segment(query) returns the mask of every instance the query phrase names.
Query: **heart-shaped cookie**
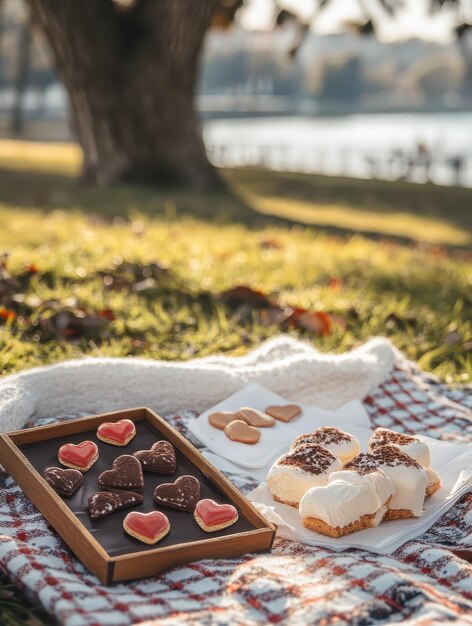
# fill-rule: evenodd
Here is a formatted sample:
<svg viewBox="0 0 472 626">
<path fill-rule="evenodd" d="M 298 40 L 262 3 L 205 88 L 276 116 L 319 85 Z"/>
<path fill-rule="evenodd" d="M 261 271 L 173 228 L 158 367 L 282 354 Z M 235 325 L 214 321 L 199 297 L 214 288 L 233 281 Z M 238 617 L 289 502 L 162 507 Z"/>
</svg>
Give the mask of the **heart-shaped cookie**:
<svg viewBox="0 0 472 626">
<path fill-rule="evenodd" d="M 163 440 L 155 443 L 150 450 L 143 450 L 135 452 L 133 455 L 141 464 L 144 471 L 166 474 L 174 474 L 176 470 L 176 456 L 174 448 L 170 442 Z"/>
<path fill-rule="evenodd" d="M 118 446 L 126 446 L 136 434 L 136 430 L 134 422 L 128 419 L 123 419 L 116 422 L 105 422 L 99 425 L 96 435 L 101 441 Z"/>
<path fill-rule="evenodd" d="M 235 418 L 236 419 L 240 419 L 244 421 L 249 425 L 255 427 L 273 427 L 276 423 L 273 417 L 270 416 L 263 413 L 262 412 L 250 407 L 244 407 L 239 409 Z"/>
<path fill-rule="evenodd" d="M 230 526 L 238 520 L 238 513 L 236 508 L 229 504 L 219 504 L 210 499 L 203 499 L 198 502 L 195 508 L 194 517 L 197 522 L 202 529 L 207 532 L 214 532 Z"/>
<path fill-rule="evenodd" d="M 118 510 L 140 504 L 144 501 L 144 497 L 140 494 L 129 491 L 122 491 L 120 492 L 98 492 L 93 494 L 89 497 L 87 502 L 89 515 L 92 520 L 100 519 L 109 515 Z"/>
<path fill-rule="evenodd" d="M 195 477 L 188 475 L 184 475 L 176 480 L 174 483 L 165 483 L 157 486 L 154 491 L 154 499 L 158 504 L 184 511 L 193 512 L 200 496 L 200 483 Z"/>
<path fill-rule="evenodd" d="M 242 420 L 234 420 L 225 427 L 224 431 L 227 437 L 233 441 L 234 441 L 246 444 L 256 444 L 260 439 L 261 435 L 259 429 L 251 426 Z"/>
<path fill-rule="evenodd" d="M 109 490 L 124 490 L 142 492 L 144 487 L 144 481 L 143 474 L 140 462 L 134 456 L 128 455 L 121 455 L 115 459 L 112 465 L 112 469 L 104 471 L 98 478 L 98 484 L 99 488 Z"/>
<path fill-rule="evenodd" d="M 235 412 L 227 411 L 218 411 L 213 413 L 208 416 L 208 421 L 210 425 L 217 429 L 222 430 L 232 421 L 238 419 Z"/>
<path fill-rule="evenodd" d="M 66 469 L 55 467 L 50 467 L 45 470 L 44 477 L 50 486 L 60 495 L 69 497 L 80 487 L 83 481 L 83 475 L 79 470 L 73 469 Z"/>
<path fill-rule="evenodd" d="M 289 422 L 296 417 L 301 414 L 301 409 L 298 405 L 292 404 L 285 405 L 273 405 L 266 408 L 265 412 L 277 420 L 285 422 Z"/>
<path fill-rule="evenodd" d="M 124 530 L 133 537 L 147 544 L 154 544 L 167 535 L 170 529 L 170 523 L 166 515 L 159 511 L 153 511 L 148 513 L 134 512 L 127 514 L 123 522 Z"/>
<path fill-rule="evenodd" d="M 67 467 L 85 472 L 97 461 L 99 454 L 98 447 L 93 441 L 85 441 L 78 444 L 65 444 L 59 448 L 58 455 L 58 459 L 61 464 Z"/>
</svg>

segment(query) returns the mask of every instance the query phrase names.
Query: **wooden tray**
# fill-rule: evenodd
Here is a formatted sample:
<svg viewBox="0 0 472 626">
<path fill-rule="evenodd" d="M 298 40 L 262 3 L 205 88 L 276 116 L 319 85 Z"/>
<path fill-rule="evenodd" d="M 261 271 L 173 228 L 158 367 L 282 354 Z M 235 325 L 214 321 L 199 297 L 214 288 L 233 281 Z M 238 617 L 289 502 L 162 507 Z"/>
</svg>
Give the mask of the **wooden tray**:
<svg viewBox="0 0 472 626">
<path fill-rule="evenodd" d="M 105 584 L 151 576 L 174 566 L 206 558 L 222 558 L 235 557 L 250 552 L 270 550 L 275 536 L 275 529 L 223 474 L 206 460 L 193 445 L 155 413 L 146 407 L 72 420 L 53 425 L 34 428 L 0 435 L 0 462 L 85 566 Z M 103 519 L 91 521 L 87 513 L 87 499 L 97 488 L 98 475 L 110 467 L 117 456 L 148 448 L 159 439 L 169 440 L 177 451 L 177 472 L 173 476 L 145 473 L 144 504 L 117 512 Z M 201 485 L 201 498 L 211 498 L 220 503 L 232 503 L 239 511 L 239 521 L 232 526 L 214 533 L 206 533 L 196 523 L 191 514 L 158 506 L 153 501 L 152 494 L 156 485 L 172 481 L 184 474 L 190 474 L 197 477 Z M 42 474 L 47 467 L 60 465 L 57 459 L 57 451 L 63 443 L 78 443 L 85 440 L 95 441 L 99 448 L 100 458 L 84 476 L 83 484 L 71 498 L 61 498 L 43 478 Z M 155 547 L 140 542 L 124 532 L 122 522 L 126 514 L 133 510 L 146 512 L 157 508 L 165 513 L 171 522 L 171 532 Z M 96 428 L 103 422 L 113 422 L 125 418 L 134 420 L 137 432 L 135 438 L 124 448 L 103 443 L 96 436 Z"/>
</svg>

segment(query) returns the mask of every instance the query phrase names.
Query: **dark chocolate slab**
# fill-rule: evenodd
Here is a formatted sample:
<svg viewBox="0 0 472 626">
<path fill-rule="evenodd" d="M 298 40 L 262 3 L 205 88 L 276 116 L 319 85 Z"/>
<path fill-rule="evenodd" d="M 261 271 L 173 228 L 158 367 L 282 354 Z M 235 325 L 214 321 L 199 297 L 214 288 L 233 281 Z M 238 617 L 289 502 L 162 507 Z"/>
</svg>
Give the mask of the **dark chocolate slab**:
<svg viewBox="0 0 472 626">
<path fill-rule="evenodd" d="M 153 499 L 153 491 L 157 485 L 173 481 L 180 476 L 187 474 L 194 475 L 201 483 L 201 498 L 210 498 L 220 503 L 232 503 L 216 485 L 187 459 L 180 451 L 176 448 L 177 470 L 174 475 L 163 475 L 144 472 L 144 502 L 140 505 L 116 512 L 105 518 L 93 521 L 89 517 L 87 509 L 87 500 L 95 492 L 99 491 L 97 484 L 98 476 L 104 471 L 111 468 L 114 459 L 121 454 L 132 454 L 138 450 L 149 449 L 155 441 L 167 439 L 146 420 L 135 421 L 137 434 L 127 446 L 119 447 L 104 443 L 97 438 L 95 430 L 21 446 L 21 450 L 28 460 L 41 475 L 47 467 L 58 466 L 57 453 L 59 447 L 65 443 L 79 443 L 86 440 L 94 441 L 99 446 L 99 459 L 84 475 L 83 485 L 69 498 L 63 498 L 63 502 L 78 518 L 110 556 L 116 556 L 189 542 L 232 535 L 253 530 L 255 526 L 247 520 L 238 508 L 239 520 L 232 526 L 217 532 L 205 533 L 194 520 L 192 514 L 157 505 Z M 168 535 L 156 545 L 147 545 L 131 537 L 125 533 L 122 526 L 123 520 L 127 513 L 134 510 L 145 512 L 159 510 L 166 514 L 170 521 L 171 529 Z"/>
</svg>

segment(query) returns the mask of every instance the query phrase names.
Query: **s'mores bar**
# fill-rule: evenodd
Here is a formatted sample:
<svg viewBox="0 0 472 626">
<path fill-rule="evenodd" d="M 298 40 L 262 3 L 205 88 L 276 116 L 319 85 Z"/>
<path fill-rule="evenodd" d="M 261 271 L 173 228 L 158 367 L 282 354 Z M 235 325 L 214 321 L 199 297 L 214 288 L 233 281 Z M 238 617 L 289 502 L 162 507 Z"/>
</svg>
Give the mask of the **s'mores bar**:
<svg viewBox="0 0 472 626">
<path fill-rule="evenodd" d="M 273 497 L 276 501 L 293 506 L 298 507 L 300 501 L 303 496 L 310 488 L 327 484 L 329 475 L 333 472 L 341 468 L 341 462 L 330 451 L 323 447 L 315 444 L 304 444 L 293 449 L 278 458 L 269 471 L 267 478 L 267 483 Z"/>
<path fill-rule="evenodd" d="M 303 444 L 317 444 L 323 446 L 331 452 L 344 464 L 359 454 L 360 450 L 360 444 L 357 438 L 350 434 L 344 431 L 334 427 L 320 427 L 312 433 L 298 436 L 291 445 L 292 450 Z"/>
<path fill-rule="evenodd" d="M 373 433 L 369 440 L 369 450 L 372 452 L 384 445 L 391 445 L 399 449 L 415 460 L 420 465 L 426 470 L 427 478 L 426 495 L 430 496 L 441 487 L 441 481 L 438 475 L 430 466 L 430 454 L 429 447 L 423 442 L 412 436 L 396 432 L 386 428 L 378 427 Z"/>
<path fill-rule="evenodd" d="M 333 473 L 329 476 L 327 485 L 309 489 L 302 498 L 299 507 L 299 511 L 304 527 L 332 537 L 340 537 L 367 528 L 376 527 L 382 520 L 387 511 L 387 504 L 394 492 L 395 487 L 392 481 L 379 470 L 375 470 L 365 474 L 354 471 L 341 470 Z"/>
<path fill-rule="evenodd" d="M 415 437 L 397 432 L 381 427 L 375 429 L 368 442 L 369 447 L 369 451 L 373 452 L 378 448 L 382 446 L 389 445 L 395 446 L 412 458 L 423 467 L 430 467 L 430 452 L 428 446 Z"/>
<path fill-rule="evenodd" d="M 427 472 L 415 460 L 393 445 L 385 445 L 377 448 L 371 453 L 362 453 L 345 465 L 345 469 L 355 470 L 361 473 L 367 473 L 373 470 L 379 469 L 394 483 L 395 491 L 389 504 L 385 519 L 395 519 L 417 517 L 422 515 L 427 483 Z"/>
</svg>

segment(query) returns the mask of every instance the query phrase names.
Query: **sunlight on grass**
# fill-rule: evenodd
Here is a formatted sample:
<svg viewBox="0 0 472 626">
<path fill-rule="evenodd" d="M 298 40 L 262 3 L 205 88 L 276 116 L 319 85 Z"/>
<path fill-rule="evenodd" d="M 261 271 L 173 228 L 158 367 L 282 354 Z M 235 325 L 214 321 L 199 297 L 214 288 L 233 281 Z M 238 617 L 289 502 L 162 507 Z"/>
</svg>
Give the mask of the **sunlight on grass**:
<svg viewBox="0 0 472 626">
<path fill-rule="evenodd" d="M 248 195 L 247 199 L 256 209 L 266 214 L 277 215 L 283 217 L 290 217 L 306 224 L 324 226 L 332 226 L 345 229 L 376 233 L 386 235 L 396 235 L 420 240 L 431 243 L 461 245 L 465 246 L 472 243 L 472 233 L 450 225 L 447 221 L 438 219 L 433 217 L 417 216 L 410 214 L 400 214 L 393 212 L 375 212 L 349 208 L 345 206 L 328 205 L 298 200 L 282 199 L 275 197 L 259 197 L 255 195 Z"/>
<path fill-rule="evenodd" d="M 279 303 L 325 311 L 341 317 L 343 324 L 335 324 L 331 335 L 320 337 L 303 335 L 322 350 L 344 351 L 373 335 L 386 334 L 410 357 L 451 380 L 466 381 L 471 367 L 464 347 L 472 332 L 469 298 L 453 311 L 452 305 L 465 298 L 470 286 L 471 263 L 436 252 L 388 243 L 376 243 L 359 236 L 346 240 L 299 227 L 249 230 L 243 225 L 216 225 L 189 218 L 162 221 L 135 212 L 131 221 L 121 219 L 112 225 L 76 211 L 52 211 L 45 220 L 41 211 L 1 206 L 0 251 L 10 251 L 9 268 L 14 275 L 24 270 L 25 263 L 37 265 L 39 276 L 33 278 L 25 297 L 27 301 L 66 303 L 72 296 L 80 307 L 93 311 L 111 309 L 116 317 L 100 340 L 89 342 L 85 339 L 75 344 L 55 341 L 39 342 L 30 334 L 26 339 L 21 321 L 0 330 L 0 359 L 4 373 L 47 362 L 88 354 L 113 356 L 138 355 L 169 359 L 187 359 L 220 351 L 240 353 L 280 330 L 275 326 L 264 326 L 256 316 L 238 320 L 217 294 L 242 282 L 272 295 Z M 172 271 L 171 283 L 164 281 L 138 293 L 105 289 L 99 273 L 108 271 L 118 259 L 144 265 L 158 260 Z M 450 343 L 451 332 L 459 336 Z"/>
<path fill-rule="evenodd" d="M 6 168 L 37 171 L 61 174 L 71 176 L 76 176 L 80 170 L 82 159 L 82 153 L 79 147 L 74 144 L 62 143 L 43 143 L 1 139 L 0 142 L 0 167 Z"/>
</svg>

